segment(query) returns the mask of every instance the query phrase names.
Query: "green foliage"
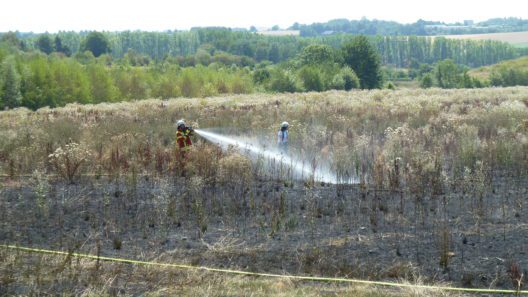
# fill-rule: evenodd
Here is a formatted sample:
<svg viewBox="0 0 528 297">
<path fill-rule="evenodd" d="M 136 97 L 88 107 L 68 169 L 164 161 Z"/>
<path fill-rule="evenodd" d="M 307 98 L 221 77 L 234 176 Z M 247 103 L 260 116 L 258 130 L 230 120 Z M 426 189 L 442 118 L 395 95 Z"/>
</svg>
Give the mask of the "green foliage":
<svg viewBox="0 0 528 297">
<path fill-rule="evenodd" d="M 323 90 L 324 86 L 322 81 L 321 74 L 318 68 L 313 66 L 304 66 L 304 67 L 300 69 L 298 76 L 304 87 L 304 90 L 309 91 L 315 91 L 319 92 Z"/>
<path fill-rule="evenodd" d="M 90 51 L 96 58 L 103 54 L 110 53 L 111 51 L 110 44 L 107 38 L 103 33 L 99 32 L 90 32 L 82 42 L 80 47 L 82 51 Z"/>
<path fill-rule="evenodd" d="M 493 70 L 490 76 L 490 83 L 494 86 L 514 86 L 519 85 L 528 86 L 528 71 L 521 68 L 511 68 L 501 67 L 501 68 Z"/>
<path fill-rule="evenodd" d="M 344 90 L 359 89 L 360 85 L 359 79 L 353 70 L 349 66 L 345 66 L 334 76 L 330 85 L 330 88 L 338 90 Z"/>
<path fill-rule="evenodd" d="M 61 39 L 59 36 L 55 36 L 54 43 L 55 51 L 58 52 L 62 53 L 67 56 L 69 56 L 71 55 L 71 51 L 69 47 L 64 45 L 63 44 Z"/>
<path fill-rule="evenodd" d="M 299 59 L 301 64 L 306 65 L 319 65 L 324 64 L 331 63 L 335 62 L 333 50 L 327 45 L 315 44 L 305 47 L 299 55 Z"/>
<path fill-rule="evenodd" d="M 257 84 L 263 84 L 267 82 L 270 79 L 271 75 L 270 71 L 268 69 L 264 68 L 265 69 L 258 69 L 253 72 L 253 81 Z"/>
<path fill-rule="evenodd" d="M 204 50 L 213 58 L 219 51 L 232 56 L 239 57 L 239 61 L 247 65 L 248 61 L 262 61 L 267 60 L 277 63 L 286 61 L 299 54 L 308 45 L 324 45 L 336 50 L 352 39 L 353 35 L 333 35 L 321 37 L 277 36 L 266 36 L 249 32 L 232 31 L 228 29 L 214 28 L 206 28 L 187 31 L 163 32 L 154 32 L 128 31 L 115 33 L 101 32 L 107 39 L 112 50 L 111 54 L 114 59 L 122 58 L 130 49 L 155 61 L 161 61 L 167 58 L 176 58 L 182 61 L 181 66 L 194 66 L 196 62 L 196 55 L 200 50 Z M 506 43 L 487 40 L 464 40 L 410 36 L 396 36 L 390 34 L 386 36 L 370 36 L 369 40 L 378 51 L 383 64 L 404 67 L 416 66 L 424 63 L 431 64 L 444 59 L 453 59 L 455 63 L 475 67 L 497 63 L 502 60 L 516 58 L 523 54 L 523 50 L 514 47 Z M 73 54 L 84 51 L 82 44 L 84 38 L 80 33 L 68 32 L 61 32 L 55 35 L 61 38 L 63 44 L 69 48 Z M 30 47 L 35 44 L 38 35 L 24 38 Z"/>
<path fill-rule="evenodd" d="M 16 48 L 22 50 L 26 48 L 25 42 L 19 39 L 16 33 L 11 31 L 1 35 L 0 41 L 5 44 L 6 44 L 10 47 Z"/>
<path fill-rule="evenodd" d="M 457 65 L 451 60 L 447 59 L 438 63 L 435 70 L 436 79 L 439 87 L 444 88 L 454 88 L 458 86 L 459 80 L 459 75 L 460 71 Z"/>
<path fill-rule="evenodd" d="M 87 66 L 87 73 L 91 88 L 90 90 L 93 103 L 110 102 L 114 102 L 120 100 L 120 94 L 119 90 L 115 87 L 114 82 L 108 71 L 106 70 L 104 66 L 97 64 L 92 64 Z"/>
<path fill-rule="evenodd" d="M 0 70 L 0 75 L 2 84 L 0 85 L 1 95 L 2 100 L 0 101 L 1 105 L 0 107 L 5 108 L 3 107 L 13 108 L 19 106 L 22 100 L 21 92 L 20 90 L 21 80 L 20 76 L 16 67 L 16 62 L 14 56 L 8 56 L 2 63 Z"/>
<path fill-rule="evenodd" d="M 419 20 L 415 23 L 403 24 L 392 21 L 374 20 L 370 20 L 363 18 L 360 20 L 336 19 L 321 23 L 315 23 L 310 25 L 300 24 L 295 24 L 289 29 L 300 30 L 301 36 L 318 36 L 323 35 L 330 31 L 333 34 L 346 33 L 350 34 L 379 35 L 423 35 L 421 36 L 434 35 L 467 34 L 478 34 L 487 33 L 528 31 L 528 20 L 516 18 L 504 18 L 492 19 L 471 25 L 465 26 L 458 24 L 447 24 L 439 22 Z"/>
<path fill-rule="evenodd" d="M 54 51 L 54 47 L 53 42 L 51 38 L 48 34 L 44 34 L 39 36 L 36 43 L 39 50 L 46 54 L 49 54 Z"/>
<path fill-rule="evenodd" d="M 217 29 L 194 29 L 188 32 L 122 32 L 118 33 L 92 32 L 85 37 L 73 32 L 61 32 L 57 34 L 33 35 L 19 37 L 14 32 L 1 35 L 4 42 L 0 44 L 0 61 L 4 61 L 7 56 L 15 56 L 15 65 L 8 78 L 11 94 L 20 94 L 14 104 L 36 109 L 45 106 L 55 107 L 75 102 L 86 103 L 152 98 L 199 97 L 231 93 L 249 93 L 255 90 L 278 92 L 342 90 L 379 87 L 383 86 L 379 57 L 376 53 L 376 48 L 382 55 L 382 60 L 387 63 L 411 65 L 415 68 L 407 72 L 397 67 L 389 66 L 384 69 L 397 69 L 386 73 L 387 80 L 398 80 L 424 76 L 433 66 L 421 63 L 433 61 L 439 57 L 456 56 L 454 62 L 483 63 L 513 54 L 500 43 L 456 41 L 439 38 L 433 39 L 413 37 L 367 37 L 333 36 L 322 38 L 274 37 L 215 28 Z M 465 74 L 459 66 L 453 82 L 443 87 L 481 87 L 487 84 Z M 2 104 L 6 105 L 5 76 L 0 78 Z M 493 80 L 497 84 L 512 81 L 505 73 Z M 87 48 L 91 40 L 96 40 L 95 44 L 104 44 L 101 51 Z M 30 51 L 20 51 L 25 42 Z M 485 56 L 475 55 L 488 50 L 489 54 Z M 50 54 L 46 56 L 33 49 L 37 49 Z M 74 54 L 72 58 L 67 57 L 71 50 Z M 437 69 L 443 69 L 441 64 Z"/>
<path fill-rule="evenodd" d="M 268 55 L 268 60 L 273 62 L 276 63 L 280 61 L 281 59 L 280 51 L 278 45 L 274 44 L 273 44 L 269 50 Z"/>
<path fill-rule="evenodd" d="M 352 68 L 359 78 L 361 87 L 365 89 L 369 89 L 380 88 L 382 80 L 379 56 L 375 49 L 370 43 L 368 39 L 364 36 L 357 36 L 351 41 L 342 46 L 342 52 L 344 63 L 351 68 Z"/>
<path fill-rule="evenodd" d="M 464 72 L 461 76 L 459 82 L 459 87 L 462 88 L 474 88 L 474 84 L 473 79 L 466 73 L 468 72 Z"/>
<path fill-rule="evenodd" d="M 92 52 L 88 51 L 84 51 L 86 52 L 78 53 L 76 54 L 74 58 L 80 63 L 84 65 L 89 65 L 87 64 L 95 63 L 95 58 Z"/>
<path fill-rule="evenodd" d="M 430 88 L 433 86 L 433 78 L 431 74 L 427 73 L 422 78 L 420 82 L 420 87 L 425 89 Z"/>
<path fill-rule="evenodd" d="M 296 81 L 293 75 L 289 72 L 283 70 L 277 69 L 279 70 L 274 71 L 270 84 L 270 90 L 274 92 L 293 92 L 297 91 L 296 82 Z"/>
</svg>

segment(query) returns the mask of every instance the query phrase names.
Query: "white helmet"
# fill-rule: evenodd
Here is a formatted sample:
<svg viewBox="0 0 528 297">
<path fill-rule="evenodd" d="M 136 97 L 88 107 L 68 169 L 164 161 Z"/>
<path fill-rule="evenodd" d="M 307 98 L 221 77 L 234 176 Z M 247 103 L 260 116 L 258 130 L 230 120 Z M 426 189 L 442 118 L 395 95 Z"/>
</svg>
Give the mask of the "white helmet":
<svg viewBox="0 0 528 297">
<path fill-rule="evenodd" d="M 183 119 L 181 119 L 177 121 L 176 125 L 177 127 L 184 126 L 185 126 L 185 123 Z"/>
<path fill-rule="evenodd" d="M 288 128 L 289 127 L 289 123 L 285 121 L 281 123 L 281 127 L 284 128 Z"/>
</svg>

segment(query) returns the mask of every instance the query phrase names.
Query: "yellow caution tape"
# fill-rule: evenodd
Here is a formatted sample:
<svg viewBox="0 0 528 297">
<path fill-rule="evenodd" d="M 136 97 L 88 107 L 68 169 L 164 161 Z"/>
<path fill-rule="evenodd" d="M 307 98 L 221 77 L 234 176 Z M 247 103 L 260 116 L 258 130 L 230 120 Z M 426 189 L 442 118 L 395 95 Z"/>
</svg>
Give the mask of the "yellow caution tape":
<svg viewBox="0 0 528 297">
<path fill-rule="evenodd" d="M 462 288 L 453 287 L 422 285 L 362 280 L 343 278 L 339 278 L 308 276 L 284 275 L 279 274 L 263 273 L 236 270 L 213 268 L 209 267 L 167 263 L 163 263 L 144 261 L 130 259 L 99 256 L 95 255 L 43 249 L 33 248 L 11 245 L 6 245 L 0 244 L 1 248 L 18 250 L 26 252 L 60 255 L 68 255 L 76 257 L 113 262 L 125 263 L 139 265 L 166 267 L 185 269 L 201 270 L 211 272 L 216 272 L 230 274 L 279 278 L 284 278 L 296 280 L 301 280 L 327 282 L 337 282 L 363 284 L 371 285 L 395 287 L 406 288 L 415 288 L 435 290 L 463 292 L 470 293 L 512 294 L 528 294 L 528 291 L 522 291 L 499 289 Z"/>
</svg>

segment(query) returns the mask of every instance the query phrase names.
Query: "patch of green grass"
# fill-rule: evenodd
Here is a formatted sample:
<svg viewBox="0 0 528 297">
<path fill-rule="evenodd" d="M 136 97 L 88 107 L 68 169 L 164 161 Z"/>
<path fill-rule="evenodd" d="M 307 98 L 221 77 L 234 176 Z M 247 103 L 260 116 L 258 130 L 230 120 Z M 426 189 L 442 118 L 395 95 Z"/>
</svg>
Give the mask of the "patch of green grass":
<svg viewBox="0 0 528 297">
<path fill-rule="evenodd" d="M 521 48 L 528 48 L 528 42 L 522 42 L 524 43 L 520 43 L 512 44 L 516 47 Z"/>
<path fill-rule="evenodd" d="M 518 59 L 508 60 L 504 61 L 493 65 L 482 67 L 470 70 L 468 73 L 470 76 L 485 80 L 489 78 L 492 72 L 500 68 L 510 68 L 527 71 L 528 69 L 528 56 L 524 56 Z M 524 45 L 528 47 L 528 42 Z"/>
</svg>

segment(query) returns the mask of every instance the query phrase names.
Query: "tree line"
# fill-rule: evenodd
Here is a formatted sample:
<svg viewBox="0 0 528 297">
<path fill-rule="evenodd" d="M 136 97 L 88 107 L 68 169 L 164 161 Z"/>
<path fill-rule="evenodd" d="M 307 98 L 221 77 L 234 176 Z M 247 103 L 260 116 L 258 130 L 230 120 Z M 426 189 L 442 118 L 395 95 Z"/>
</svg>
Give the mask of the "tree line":
<svg viewBox="0 0 528 297">
<path fill-rule="evenodd" d="M 115 32 L 101 32 L 109 42 L 110 53 L 113 58 L 121 58 L 130 51 L 147 56 L 152 60 L 159 61 L 169 58 L 178 58 L 181 62 L 180 66 L 190 65 L 194 62 L 188 57 L 199 57 L 203 59 L 210 59 L 216 56 L 230 56 L 245 57 L 240 63 L 248 64 L 255 62 L 269 61 L 274 64 L 286 61 L 294 57 L 310 44 L 324 44 L 338 49 L 345 43 L 350 41 L 355 36 L 347 34 L 313 37 L 308 38 L 296 36 L 265 36 L 257 33 L 236 31 L 223 28 L 199 28 L 188 31 L 148 32 L 133 31 Z M 504 60 L 517 58 L 528 51 L 516 48 L 506 43 L 495 41 L 466 40 L 412 36 L 370 36 L 369 38 L 380 53 L 382 63 L 399 67 L 409 67 L 414 63 L 434 63 L 441 60 L 452 59 L 457 63 L 472 67 L 476 67 L 493 64 Z M 57 34 L 32 35 L 24 39 L 27 48 L 38 49 L 40 40 L 47 35 L 51 39 L 59 37 L 61 41 L 73 54 L 83 51 L 83 41 L 91 32 L 61 32 Z"/>
<path fill-rule="evenodd" d="M 461 63 L 469 52 L 484 51 L 482 62 L 494 55 L 508 55 L 509 51 L 500 51 L 502 43 L 466 42 L 461 43 L 443 38 L 427 39 L 416 37 L 389 37 L 343 36 L 338 40 L 336 35 L 330 39 L 320 39 L 321 43 L 312 43 L 314 39 L 298 50 L 291 52 L 292 57 L 287 60 L 274 62 L 267 60 L 257 61 L 249 56 L 229 53 L 229 43 L 222 44 L 214 36 L 218 30 L 206 31 L 201 38 L 212 42 L 200 46 L 193 55 L 168 55 L 160 60 L 154 59 L 146 53 L 130 48 L 120 57 L 116 57 L 112 41 L 108 33 L 92 32 L 85 34 L 74 34 L 79 38 L 78 49 L 70 43 L 65 35 L 39 34 L 31 45 L 27 39 L 20 39 L 14 34 L 4 34 L 0 39 L 0 108 L 11 108 L 21 106 L 36 109 L 45 106 L 55 107 L 74 102 L 85 103 L 94 103 L 151 98 L 204 97 L 232 93 L 269 92 L 285 92 L 363 89 L 395 87 L 389 80 L 400 77 L 402 71 L 392 72 L 392 66 L 406 64 L 409 70 L 403 76 L 409 79 L 417 79 L 424 88 L 435 86 L 444 88 L 479 87 L 490 85 L 524 84 L 524 74 L 505 70 L 493 76 L 490 82 L 477 80 L 468 76 L 467 72 L 469 68 Z M 460 60 L 449 59 L 450 55 L 456 53 L 458 49 L 466 54 Z M 498 51 L 489 53 L 484 49 L 495 46 Z M 230 37 L 232 32 L 219 30 Z M 454 45 L 466 45 L 468 49 L 458 47 Z M 397 60 L 396 64 L 391 65 L 389 60 Z M 421 59 L 433 63 L 420 63 Z M 429 41 L 435 42 L 431 48 Z M 227 50 L 217 50 L 217 46 Z"/>
<path fill-rule="evenodd" d="M 148 57 L 130 50 L 121 58 L 113 58 L 110 54 L 110 43 L 103 34 L 91 33 L 81 42 L 82 51 L 68 57 L 67 51 L 54 45 L 55 40 L 63 40 L 57 36 L 38 43 L 46 46 L 45 50 L 23 50 L 4 39 L 0 44 L 0 108 L 12 108 L 22 106 L 35 109 L 45 106 L 55 107 L 75 102 L 82 103 L 94 103 L 151 98 L 204 97 L 232 93 L 248 93 L 256 91 L 272 92 L 322 91 L 331 89 L 348 90 L 355 88 L 382 88 L 382 77 L 380 60 L 376 50 L 365 36 L 358 36 L 337 50 L 326 45 L 311 45 L 304 48 L 298 55 L 286 62 L 280 64 L 262 63 L 243 66 L 231 63 L 237 56 L 226 56 L 222 59 L 201 59 L 197 57 L 196 63 L 191 66 L 181 66 L 177 58 L 168 58 L 161 61 L 152 60 Z"/>
<path fill-rule="evenodd" d="M 423 36 L 440 35 L 463 34 L 478 34 L 503 32 L 528 31 L 528 20 L 524 20 L 519 18 L 497 18 L 477 23 L 469 22 L 462 23 L 448 24 L 441 22 L 426 21 L 421 19 L 414 23 L 406 24 L 402 24 L 394 21 L 372 20 L 363 18 L 360 20 L 336 19 L 327 22 L 308 24 L 300 24 L 296 23 L 288 29 L 299 30 L 301 36 L 317 36 L 342 33 L 353 34 L 394 36 L 395 35 L 412 35 Z"/>
</svg>

